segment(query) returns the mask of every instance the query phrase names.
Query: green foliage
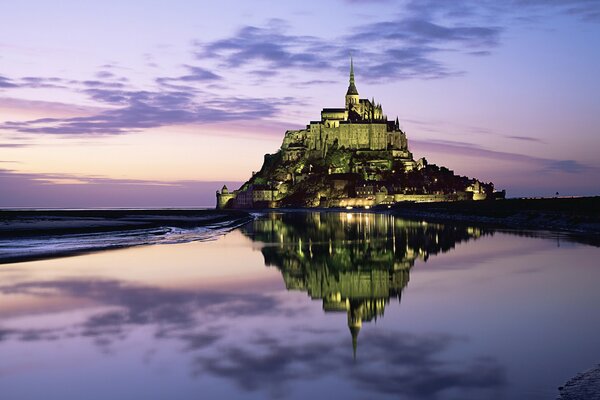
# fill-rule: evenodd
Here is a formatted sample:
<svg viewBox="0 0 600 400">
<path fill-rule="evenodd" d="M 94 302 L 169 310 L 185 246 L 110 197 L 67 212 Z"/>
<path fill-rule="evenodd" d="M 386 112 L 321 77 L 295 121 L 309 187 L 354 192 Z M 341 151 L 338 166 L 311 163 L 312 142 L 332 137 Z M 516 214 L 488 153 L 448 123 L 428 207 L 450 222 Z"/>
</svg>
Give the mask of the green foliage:
<svg viewBox="0 0 600 400">
<path fill-rule="evenodd" d="M 268 179 L 266 177 L 258 175 L 256 175 L 253 180 L 253 183 L 257 185 L 263 185 L 268 183 Z"/>
</svg>

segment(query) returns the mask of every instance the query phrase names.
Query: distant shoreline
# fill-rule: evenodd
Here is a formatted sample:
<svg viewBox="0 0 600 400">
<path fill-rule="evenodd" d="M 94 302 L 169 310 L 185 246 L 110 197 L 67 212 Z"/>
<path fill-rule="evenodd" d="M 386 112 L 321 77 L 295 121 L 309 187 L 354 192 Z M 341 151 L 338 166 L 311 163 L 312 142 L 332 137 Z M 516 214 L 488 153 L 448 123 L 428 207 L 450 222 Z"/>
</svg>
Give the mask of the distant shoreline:
<svg viewBox="0 0 600 400">
<path fill-rule="evenodd" d="M 551 198 L 511 199 L 491 201 L 465 201 L 438 203 L 406 203 L 393 205 L 387 210 L 395 215 L 408 218 L 422 218 L 447 222 L 474 223 L 497 227 L 510 228 L 558 231 L 581 235 L 600 235 L 600 197 L 583 197 L 579 198 Z"/>
</svg>

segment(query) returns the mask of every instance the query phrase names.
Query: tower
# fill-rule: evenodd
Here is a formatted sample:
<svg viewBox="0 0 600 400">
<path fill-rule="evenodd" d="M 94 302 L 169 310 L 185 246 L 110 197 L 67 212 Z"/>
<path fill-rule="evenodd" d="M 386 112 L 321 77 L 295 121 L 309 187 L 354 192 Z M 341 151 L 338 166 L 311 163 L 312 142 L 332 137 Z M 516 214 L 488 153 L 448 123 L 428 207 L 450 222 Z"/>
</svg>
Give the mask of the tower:
<svg viewBox="0 0 600 400">
<path fill-rule="evenodd" d="M 349 83 L 347 92 L 345 98 L 345 105 L 346 109 L 350 109 L 352 104 L 359 104 L 359 95 L 355 83 L 353 64 L 352 56 L 351 59 Z"/>
</svg>

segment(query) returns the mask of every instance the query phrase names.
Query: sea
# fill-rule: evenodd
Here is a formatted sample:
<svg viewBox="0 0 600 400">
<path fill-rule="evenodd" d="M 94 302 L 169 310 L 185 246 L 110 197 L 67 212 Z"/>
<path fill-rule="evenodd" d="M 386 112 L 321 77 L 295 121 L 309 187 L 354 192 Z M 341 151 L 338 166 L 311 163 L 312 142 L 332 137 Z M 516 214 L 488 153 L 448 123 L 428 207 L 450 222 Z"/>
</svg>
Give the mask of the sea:
<svg viewBox="0 0 600 400">
<path fill-rule="evenodd" d="M 566 380 L 600 363 L 600 263 L 600 248 L 562 233 L 495 229 L 483 226 L 402 219 L 388 214 L 350 212 L 256 212 L 252 221 L 236 226 L 214 226 L 192 229 L 165 227 L 142 232 L 118 232 L 38 237 L 1 237 L 0 251 L 33 255 L 32 260 L 0 264 L 0 399 L 392 399 L 456 400 L 473 399 L 555 399 Z"/>
</svg>

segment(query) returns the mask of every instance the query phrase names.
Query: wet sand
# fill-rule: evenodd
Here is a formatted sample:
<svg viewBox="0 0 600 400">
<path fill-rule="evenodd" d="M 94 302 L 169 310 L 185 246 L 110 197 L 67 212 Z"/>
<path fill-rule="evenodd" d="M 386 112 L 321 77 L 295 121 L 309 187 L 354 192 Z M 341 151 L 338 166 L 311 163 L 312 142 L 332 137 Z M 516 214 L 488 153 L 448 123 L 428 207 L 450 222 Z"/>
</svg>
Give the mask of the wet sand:
<svg viewBox="0 0 600 400">
<path fill-rule="evenodd" d="M 0 210 L 0 263 L 8 263 L 61 256 L 66 256 L 102 250 L 120 248 L 146 244 L 172 243 L 182 241 L 202 240 L 235 228 L 251 220 L 250 214 L 240 211 L 191 210 Z"/>
<path fill-rule="evenodd" d="M 166 226 L 184 228 L 190 228 L 204 226 L 217 223 L 232 222 L 249 218 L 249 214 L 241 211 L 191 210 L 173 210 L 13 210 L 0 210 L 0 237 L 7 238 L 25 236 L 74 234 L 147 229 Z"/>
</svg>

